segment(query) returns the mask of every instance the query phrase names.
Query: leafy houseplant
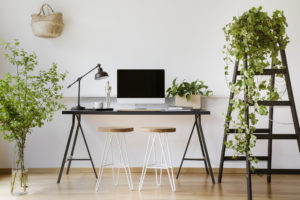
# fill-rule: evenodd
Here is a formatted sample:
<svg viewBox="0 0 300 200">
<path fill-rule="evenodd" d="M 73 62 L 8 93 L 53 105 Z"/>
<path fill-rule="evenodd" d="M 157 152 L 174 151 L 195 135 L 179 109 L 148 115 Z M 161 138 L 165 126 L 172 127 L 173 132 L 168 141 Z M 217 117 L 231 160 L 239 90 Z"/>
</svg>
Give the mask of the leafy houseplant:
<svg viewBox="0 0 300 200">
<path fill-rule="evenodd" d="M 2 42 L 2 45 L 6 53 L 4 55 L 12 65 L 16 67 L 16 74 L 12 74 L 8 73 L 4 75 L 3 79 L 0 79 L 0 130 L 3 134 L 5 140 L 15 143 L 16 170 L 13 170 L 11 182 L 11 193 L 26 193 L 27 185 L 27 171 L 24 164 L 24 151 L 27 137 L 32 131 L 33 127 L 42 127 L 46 121 L 51 121 L 53 117 L 54 111 L 64 108 L 64 104 L 55 101 L 62 98 L 61 88 L 60 81 L 65 79 L 66 73 L 61 74 L 57 72 L 57 65 L 53 64 L 47 71 L 40 70 L 38 71 L 34 69 L 38 65 L 36 53 L 29 53 L 20 47 L 17 39 L 12 44 L 7 42 Z"/>
<path fill-rule="evenodd" d="M 230 91 L 234 94 L 234 98 L 230 102 L 229 111 L 235 113 L 236 117 L 226 116 L 225 128 L 227 133 L 231 122 L 233 127 L 238 131 L 234 135 L 234 140 L 229 140 L 226 144 L 227 148 L 231 148 L 235 151 L 235 155 L 244 155 L 246 152 L 250 157 L 250 161 L 257 163 L 257 159 L 252 156 L 251 149 L 256 145 L 256 138 L 254 134 L 259 116 L 264 116 L 268 114 L 268 110 L 266 106 L 258 104 L 258 101 L 263 100 L 275 101 L 280 99 L 280 95 L 277 88 L 271 87 L 271 78 L 260 79 L 256 79 L 255 73 L 262 74 L 264 69 L 269 68 L 284 68 L 281 62 L 278 58 L 280 50 L 285 48 L 289 40 L 285 30 L 287 26 L 286 19 L 282 11 L 275 10 L 270 17 L 267 12 L 263 12 L 261 7 L 257 8 L 253 7 L 248 11 L 244 12 L 240 17 L 234 17 L 232 22 L 228 24 L 223 28 L 226 38 L 226 44 L 223 52 L 225 56 L 224 60 L 226 61 L 225 71 L 225 75 L 228 75 L 229 65 L 233 66 L 233 60 L 239 61 L 246 61 L 247 58 L 248 65 L 246 68 L 242 62 L 238 66 L 241 75 L 236 82 L 229 82 Z M 245 113 L 249 108 L 249 125 Z M 281 75 L 276 76 L 283 78 Z"/>
<path fill-rule="evenodd" d="M 167 89 L 167 97 L 171 97 L 169 96 L 175 97 L 176 105 L 179 106 L 190 106 L 196 108 L 200 108 L 201 106 L 201 95 L 208 96 L 212 94 L 212 90 L 208 90 L 208 86 L 205 85 L 203 81 L 196 80 L 191 82 L 191 83 L 184 81 L 182 83 L 178 84 L 176 83 L 177 79 L 176 77 L 172 82 L 172 86 Z"/>
</svg>

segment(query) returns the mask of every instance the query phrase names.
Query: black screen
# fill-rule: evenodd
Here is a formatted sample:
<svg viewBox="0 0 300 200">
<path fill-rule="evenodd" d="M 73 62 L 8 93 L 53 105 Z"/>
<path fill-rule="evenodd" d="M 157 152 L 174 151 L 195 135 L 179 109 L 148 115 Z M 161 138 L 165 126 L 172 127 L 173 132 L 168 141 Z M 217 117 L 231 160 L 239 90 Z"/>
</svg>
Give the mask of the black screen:
<svg viewBox="0 0 300 200">
<path fill-rule="evenodd" d="M 120 98 L 165 98 L 165 77 L 164 70 L 139 70 L 126 69 L 122 70 L 117 70 L 117 97 Z"/>
</svg>

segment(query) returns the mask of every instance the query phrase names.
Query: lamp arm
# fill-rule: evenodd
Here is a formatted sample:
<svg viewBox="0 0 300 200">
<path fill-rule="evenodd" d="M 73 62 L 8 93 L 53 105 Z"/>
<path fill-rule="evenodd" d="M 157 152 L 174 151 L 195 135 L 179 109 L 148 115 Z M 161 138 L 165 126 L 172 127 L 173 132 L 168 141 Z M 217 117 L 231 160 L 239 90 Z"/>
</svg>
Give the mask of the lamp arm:
<svg viewBox="0 0 300 200">
<path fill-rule="evenodd" d="M 68 88 L 69 88 L 77 82 L 79 81 L 84 77 L 90 73 L 97 68 L 100 68 L 101 66 L 99 63 L 98 65 L 89 71 L 85 74 L 80 77 L 76 78 L 78 79 L 76 80 L 67 87 Z"/>
</svg>

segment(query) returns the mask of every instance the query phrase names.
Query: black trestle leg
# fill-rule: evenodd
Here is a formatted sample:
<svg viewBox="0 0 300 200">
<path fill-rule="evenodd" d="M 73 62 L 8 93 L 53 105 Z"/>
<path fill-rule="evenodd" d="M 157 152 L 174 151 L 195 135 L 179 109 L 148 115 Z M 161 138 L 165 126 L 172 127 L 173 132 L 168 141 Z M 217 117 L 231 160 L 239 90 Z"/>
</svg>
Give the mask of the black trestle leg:
<svg viewBox="0 0 300 200">
<path fill-rule="evenodd" d="M 177 174 L 176 179 L 178 179 L 180 174 L 183 163 L 188 149 L 190 142 L 191 139 L 193 134 L 196 123 L 196 121 L 195 121 L 191 132 L 186 146 L 183 156 L 181 162 L 179 169 Z"/>
<path fill-rule="evenodd" d="M 202 146 L 202 141 L 201 137 L 199 138 L 198 136 L 199 140 L 201 149 L 202 155 L 204 159 L 204 163 L 206 171 L 206 174 L 209 174 L 209 172 L 206 159 L 204 153 L 203 144 Z"/>
<path fill-rule="evenodd" d="M 90 151 L 85 137 L 81 124 L 81 115 L 79 115 L 79 118 L 77 115 L 79 125 L 83 138 L 88 154 L 91 162 L 92 166 L 96 179 L 98 178 L 96 170 L 93 162 L 92 157 L 90 153 Z"/>
<path fill-rule="evenodd" d="M 211 177 L 212 183 L 215 184 L 215 182 L 214 175 L 212 170 L 209 156 L 206 144 L 205 139 L 202 128 L 201 121 L 201 115 L 197 115 L 199 116 L 196 116 L 196 123 L 197 131 L 200 143 L 201 142 L 202 142 L 202 144 L 204 151 L 205 158 L 208 165 L 209 171 L 209 173 Z M 200 139 L 201 137 L 201 140 Z"/>
<path fill-rule="evenodd" d="M 70 169 L 72 160 L 73 157 L 76 144 L 79 130 L 79 122 L 76 129 L 76 131 L 74 139 L 72 148 L 70 158 L 68 161 L 68 165 L 67 169 L 66 174 L 69 174 Z"/>
<path fill-rule="evenodd" d="M 66 147 L 64 155 L 61 166 L 59 174 L 57 181 L 57 184 L 61 183 L 60 182 L 64 167 L 66 160 L 67 155 L 69 148 L 69 147 L 71 140 L 74 128 L 75 122 L 75 114 L 73 114 L 72 117 L 72 122 L 71 129 L 69 135 L 69 136 Z"/>
</svg>

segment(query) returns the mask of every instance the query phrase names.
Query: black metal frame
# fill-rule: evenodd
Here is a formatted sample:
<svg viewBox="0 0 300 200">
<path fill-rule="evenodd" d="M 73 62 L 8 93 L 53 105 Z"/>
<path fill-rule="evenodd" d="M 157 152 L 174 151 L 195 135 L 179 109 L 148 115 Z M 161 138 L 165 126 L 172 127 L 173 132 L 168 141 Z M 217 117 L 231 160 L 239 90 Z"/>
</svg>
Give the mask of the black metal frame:
<svg viewBox="0 0 300 200">
<path fill-rule="evenodd" d="M 229 133 L 224 130 L 224 135 L 223 139 L 222 148 L 219 171 L 218 182 L 221 183 L 223 171 L 224 161 L 246 161 L 247 194 L 248 200 L 252 200 L 252 193 L 251 174 L 267 174 L 267 182 L 270 183 L 271 181 L 271 174 L 300 174 L 300 169 L 272 169 L 271 162 L 272 164 L 272 139 L 296 139 L 298 143 L 298 147 L 300 152 L 300 130 L 298 118 L 296 110 L 292 87 L 289 75 L 288 67 L 285 50 L 281 50 L 280 52 L 282 63 L 286 68 L 284 69 L 265 69 L 262 74 L 257 73 L 256 75 L 271 75 L 271 87 L 274 88 L 275 80 L 275 74 L 283 74 L 285 77 L 287 91 L 289 100 L 287 101 L 265 101 L 257 102 L 261 105 L 269 106 L 269 119 L 268 128 L 264 129 L 265 128 L 255 129 L 254 135 L 259 139 L 263 139 L 268 140 L 268 156 L 256 156 L 259 160 L 263 161 L 267 161 L 267 169 L 257 169 L 253 172 L 250 171 L 250 165 L 249 156 L 247 152 L 245 156 L 241 156 L 234 160 L 231 156 L 225 156 L 226 150 L 225 142 L 227 141 L 228 134 L 233 134 L 237 131 L 234 129 L 229 129 Z M 274 106 L 290 106 L 295 130 L 295 134 L 273 134 L 273 124 Z M 237 76 L 241 75 L 240 71 L 238 71 L 239 61 L 236 61 L 235 64 L 232 82 L 236 84 Z M 231 92 L 228 106 L 227 115 L 231 116 L 231 110 L 229 109 L 231 105 L 230 101 L 235 95 Z M 247 109 L 245 113 L 245 118 L 249 126 L 249 118 L 248 114 L 249 110 Z M 244 65 L 245 69 L 248 65 L 247 60 L 247 54 L 244 57 Z M 245 95 L 245 100 L 247 103 L 247 95 Z M 228 126 L 229 126 L 229 122 L 226 122 Z"/>
<path fill-rule="evenodd" d="M 65 165 L 68 160 L 67 174 L 68 174 L 71 166 L 71 161 L 87 161 L 87 160 L 91 161 L 92 166 L 96 177 L 97 178 L 96 172 L 90 152 L 88 146 L 87 142 L 85 138 L 81 124 L 81 115 L 195 115 L 195 121 L 193 125 L 192 131 L 187 144 L 186 148 L 180 167 L 177 177 L 178 179 L 180 172 L 181 168 L 184 160 L 204 160 L 207 174 L 210 174 L 213 183 L 215 183 L 213 172 L 211 166 L 209 156 L 207 149 L 205 140 L 202 128 L 201 119 L 201 115 L 209 115 L 211 112 L 201 109 L 192 109 L 194 110 L 180 111 L 170 111 L 166 110 L 158 111 L 117 111 L 105 110 L 101 111 L 93 110 L 70 110 L 62 111 L 62 114 L 72 114 L 72 124 L 62 162 L 57 182 L 59 185 Z M 202 159 L 184 158 L 189 145 L 195 126 L 197 131 L 203 158 Z M 78 135 L 79 129 L 81 131 L 85 144 L 89 157 L 88 159 L 74 159 L 73 157 Z M 73 141 L 73 145 L 71 151 L 70 156 L 67 160 L 67 155 L 69 150 L 74 130 L 75 124 L 76 119 L 78 123 Z"/>
<path fill-rule="evenodd" d="M 210 174 L 211 178 L 213 184 L 215 184 L 215 181 L 210 161 L 204 136 L 201 123 L 201 115 L 195 115 L 195 121 L 186 146 L 181 162 L 176 178 L 177 179 L 178 179 L 181 171 L 182 166 L 184 161 L 188 160 L 189 161 L 204 161 L 206 172 L 208 174 Z M 189 146 L 190 144 L 191 139 L 194 132 L 195 126 L 196 128 L 198 137 L 202 154 L 202 158 L 187 158 L 185 157 Z"/>
<path fill-rule="evenodd" d="M 89 149 L 83 130 L 81 124 L 81 114 L 73 114 L 72 117 L 72 123 L 70 132 L 67 143 L 61 166 L 57 182 L 59 185 L 65 165 L 67 161 L 68 163 L 66 174 L 69 174 L 70 169 L 72 160 L 73 161 L 90 161 L 92 165 L 93 170 L 96 178 L 97 178 L 97 174 L 94 165 Z M 90 158 L 78 158 L 80 159 L 73 158 L 75 148 L 79 131 L 79 128 L 83 138 L 89 157 Z M 77 126 L 74 139 L 73 138 L 73 143 L 71 151 L 69 158 L 67 158 L 67 156 L 72 138 L 73 133 L 75 124 L 75 118 L 77 121 Z"/>
</svg>

